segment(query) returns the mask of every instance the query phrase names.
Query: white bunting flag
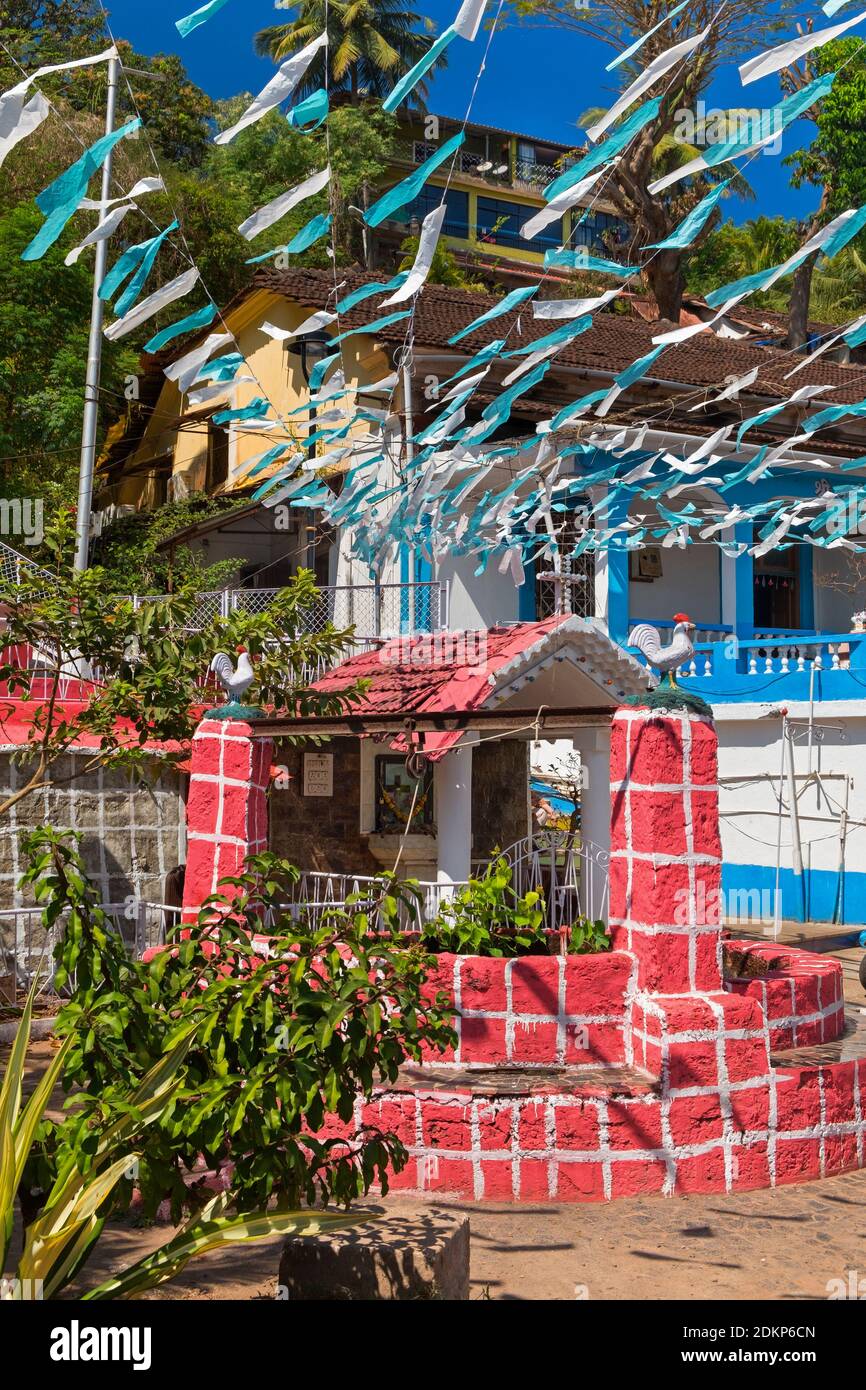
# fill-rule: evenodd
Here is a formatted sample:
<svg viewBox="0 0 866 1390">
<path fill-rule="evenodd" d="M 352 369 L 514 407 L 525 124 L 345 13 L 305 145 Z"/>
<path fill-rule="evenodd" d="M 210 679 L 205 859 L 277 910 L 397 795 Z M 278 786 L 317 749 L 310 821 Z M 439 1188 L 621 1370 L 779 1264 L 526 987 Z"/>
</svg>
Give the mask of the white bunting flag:
<svg viewBox="0 0 866 1390">
<path fill-rule="evenodd" d="M 301 202 L 321 191 L 329 184 L 331 174 L 329 165 L 300 184 L 288 190 L 255 212 L 241 224 L 238 230 L 247 240 L 251 240 L 279 220 Z"/>
<path fill-rule="evenodd" d="M 456 34 L 470 42 L 474 41 L 480 28 L 486 6 L 488 0 L 464 0 L 452 26 Z"/>
<path fill-rule="evenodd" d="M 324 32 L 298 53 L 286 60 L 275 75 L 246 110 L 235 125 L 217 135 L 214 144 L 227 145 L 236 135 L 274 109 L 291 96 L 315 56 L 328 42 L 328 35 Z"/>
<path fill-rule="evenodd" d="M 150 295 L 120 319 L 111 324 L 104 330 L 106 338 L 113 341 L 126 335 L 169 304 L 187 294 L 199 280 L 200 272 L 196 267 L 192 267 Z"/>
<path fill-rule="evenodd" d="M 620 160 L 616 159 L 602 166 L 587 177 L 558 195 L 523 224 L 520 230 L 521 238 L 528 240 L 534 238 L 543 228 L 559 218 L 569 209 L 582 201 L 598 181 L 607 173 L 615 167 Z"/>
<path fill-rule="evenodd" d="M 76 263 L 83 252 L 87 247 L 110 237 L 120 224 L 128 212 L 135 209 L 135 203 L 126 203 L 114 209 L 106 215 L 90 233 L 84 238 L 82 242 L 68 253 L 65 258 L 65 265 L 70 266 Z"/>
<path fill-rule="evenodd" d="M 747 85 L 765 76 L 795 64 L 808 53 L 823 46 L 866 19 L 866 10 L 853 18 L 824 30 L 808 33 L 756 56 L 740 66 L 739 71 L 742 84 Z"/>
<path fill-rule="evenodd" d="M 712 22 L 704 30 L 676 45 L 657 56 L 600 120 L 586 130 L 587 137 L 594 142 L 598 140 L 599 136 L 651 86 L 675 66 L 678 62 L 687 57 L 701 44 L 712 28 Z"/>
<path fill-rule="evenodd" d="M 0 167 L 11 150 L 20 142 L 36 130 L 48 116 L 51 105 L 39 91 L 28 101 L 25 92 L 18 88 L 0 98 Z"/>
<path fill-rule="evenodd" d="M 401 303 L 417 294 L 425 282 L 430 270 L 446 212 L 446 207 L 444 201 L 441 206 L 428 213 L 423 222 L 420 235 L 418 250 L 413 264 L 404 283 L 388 298 L 382 301 L 379 308 Z"/>
</svg>

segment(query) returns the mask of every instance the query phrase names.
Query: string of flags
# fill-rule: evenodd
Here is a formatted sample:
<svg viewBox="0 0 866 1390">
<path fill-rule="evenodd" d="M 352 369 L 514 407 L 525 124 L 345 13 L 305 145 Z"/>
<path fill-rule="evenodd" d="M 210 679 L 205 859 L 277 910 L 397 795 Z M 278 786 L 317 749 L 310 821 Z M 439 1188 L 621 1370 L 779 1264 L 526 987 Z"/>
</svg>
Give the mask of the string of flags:
<svg viewBox="0 0 866 1390">
<path fill-rule="evenodd" d="M 514 405 L 543 381 L 559 352 L 592 326 L 595 314 L 617 299 L 648 263 L 630 266 L 566 247 L 545 251 L 544 265 L 616 277 L 622 284 L 581 298 L 542 299 L 542 281 L 513 290 L 449 338 L 450 347 L 506 315 L 525 312 L 552 329 L 525 345 L 509 348 L 509 333 L 476 350 L 442 386 L 427 421 L 414 430 L 411 453 L 396 470 L 384 443 L 384 429 L 399 382 L 397 373 L 364 388 L 348 386 L 340 355 L 346 340 L 407 320 L 407 352 L 416 304 L 431 271 L 446 215 L 446 197 L 424 217 L 412 265 L 385 281 L 361 285 L 290 331 L 265 323 L 262 331 L 284 341 L 328 328 L 330 352 L 311 369 L 309 401 L 280 419 L 264 392 L 241 405 L 219 406 L 212 423 L 243 433 L 281 434 L 245 466 L 244 480 L 258 479 L 254 500 L 317 508 L 326 523 L 350 530 L 352 550 L 376 575 L 407 543 L 432 562 L 445 556 L 475 556 L 479 575 L 495 555 L 499 569 L 521 584 L 529 567 L 558 555 L 562 525 L 576 501 L 598 492 L 574 551 L 715 543 L 727 554 L 761 554 L 795 543 L 861 549 L 829 528 L 858 490 L 837 486 L 812 499 L 762 499 L 747 507 L 724 499 L 733 488 L 768 477 L 791 462 L 791 451 L 842 419 L 866 415 L 866 404 L 824 406 L 802 420 L 797 432 L 772 448 L 744 443 L 749 432 L 820 394 L 819 386 L 804 386 L 739 423 L 722 427 L 692 447 L 646 447 L 652 426 L 608 426 L 603 421 L 624 391 L 649 375 L 666 347 L 710 329 L 746 297 L 772 287 L 815 253 L 832 260 L 866 225 L 866 205 L 838 214 L 781 264 L 709 290 L 705 297 L 716 318 L 658 334 L 647 351 L 599 387 L 560 407 L 528 440 L 483 447 L 508 422 Z M 657 120 L 665 94 L 646 95 L 666 77 L 697 59 L 725 7 L 724 0 L 705 27 L 658 52 L 586 133 L 591 147 L 544 188 L 544 205 L 520 227 L 527 243 L 570 209 L 598 196 L 631 142 Z M 142 197 L 165 187 L 161 178 L 139 180 L 127 194 L 104 202 L 88 199 L 88 186 L 115 146 L 142 126 L 137 117 L 93 144 L 35 199 L 44 223 L 21 255 L 26 262 L 41 259 L 79 210 L 98 212 L 98 223 L 65 258 L 72 266 L 89 247 L 111 238 Z M 115 313 L 104 331 L 111 342 L 126 335 L 202 284 L 195 264 L 146 294 L 150 275 L 180 224 L 175 218 L 154 235 L 122 251 L 97 290 Z M 836 72 L 812 80 L 767 111 L 758 128 L 712 143 L 694 159 L 647 184 L 651 195 L 755 153 L 833 90 Z M 224 401 L 228 386 L 258 385 L 231 332 L 216 330 L 165 368 L 165 375 L 193 405 Z M 51 106 L 35 85 L 43 76 L 118 58 L 114 46 L 92 57 L 41 68 L 0 97 L 0 162 L 45 121 Z M 325 31 L 286 59 L 233 125 L 214 136 L 218 147 L 293 99 L 315 57 L 328 49 Z M 413 93 L 452 42 L 474 42 L 484 18 L 487 0 L 464 0 L 454 20 L 386 96 L 382 108 L 392 113 Z M 795 63 L 866 21 L 865 10 L 829 27 L 810 31 L 749 58 L 738 69 L 744 87 Z M 466 125 L 362 213 L 372 229 L 416 199 L 435 172 L 460 153 Z M 250 242 L 302 203 L 330 189 L 333 175 L 329 164 L 250 214 L 237 231 Z M 694 245 L 732 185 L 733 175 L 719 179 L 669 234 L 645 248 L 645 258 Z M 218 306 L 210 301 L 150 336 L 145 350 L 155 354 L 182 336 L 208 330 L 219 317 Z M 333 212 L 315 214 L 284 246 L 250 257 L 249 264 L 300 253 L 333 233 Z M 286 120 L 302 134 L 316 131 L 329 115 L 329 91 L 321 87 L 287 110 Z M 636 59 L 647 40 L 668 26 L 681 34 L 682 0 L 612 60 L 608 72 Z M 854 348 L 866 340 L 864 314 L 795 363 L 791 376 L 840 340 Z M 498 360 L 517 359 L 471 424 L 466 410 Z M 216 16 L 229 0 L 212 0 L 175 23 L 183 38 Z M 692 407 L 693 411 L 736 397 L 757 381 L 757 367 Z M 365 325 L 341 328 L 340 316 L 374 296 L 379 301 Z M 694 483 L 716 489 L 716 503 L 675 502 Z M 830 19 L 852 0 L 826 0 L 822 10 Z M 307 435 L 296 438 L 290 417 L 306 415 Z M 579 424 L 583 433 L 558 447 L 563 431 Z M 327 482 L 331 468 L 340 468 L 340 492 Z M 840 472 L 861 466 L 860 459 L 841 462 Z"/>
</svg>

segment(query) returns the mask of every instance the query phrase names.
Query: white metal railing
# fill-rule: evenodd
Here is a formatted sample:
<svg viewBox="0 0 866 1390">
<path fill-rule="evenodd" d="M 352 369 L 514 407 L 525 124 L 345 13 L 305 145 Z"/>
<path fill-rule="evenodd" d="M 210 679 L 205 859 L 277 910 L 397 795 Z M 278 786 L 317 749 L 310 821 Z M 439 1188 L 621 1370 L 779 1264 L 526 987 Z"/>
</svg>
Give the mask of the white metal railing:
<svg viewBox="0 0 866 1390">
<path fill-rule="evenodd" d="M 607 910 L 609 852 L 566 831 L 544 830 L 513 844 L 501 853 L 513 870 L 512 886 L 519 895 L 538 890 L 544 895 L 546 927 L 553 932 L 566 927 L 585 914 L 605 918 Z M 379 922 L 376 893 L 382 881 L 371 875 L 305 870 L 293 887 L 287 905 L 294 916 L 304 914 L 316 920 L 330 909 L 345 908 L 350 898 L 356 898 L 360 907 L 371 910 L 371 927 L 375 930 Z M 433 919 L 445 902 L 464 887 L 466 883 L 446 884 L 424 880 L 416 883 L 421 898 L 416 905 L 410 894 L 411 908 L 400 911 L 403 928 L 409 930 Z M 482 875 L 490 860 L 473 862 L 473 874 Z"/>
<path fill-rule="evenodd" d="M 27 990 L 35 978 L 40 994 L 52 985 L 54 974 L 53 952 L 61 936 L 66 915 L 62 914 L 48 931 L 42 924 L 42 907 L 17 907 L 0 910 L 0 973 L 14 973 L 20 989 Z M 180 921 L 181 910 L 178 906 L 148 901 L 131 897 L 123 903 L 105 903 L 100 905 L 130 952 L 140 956 L 144 951 L 165 943 L 167 931 Z"/>
</svg>

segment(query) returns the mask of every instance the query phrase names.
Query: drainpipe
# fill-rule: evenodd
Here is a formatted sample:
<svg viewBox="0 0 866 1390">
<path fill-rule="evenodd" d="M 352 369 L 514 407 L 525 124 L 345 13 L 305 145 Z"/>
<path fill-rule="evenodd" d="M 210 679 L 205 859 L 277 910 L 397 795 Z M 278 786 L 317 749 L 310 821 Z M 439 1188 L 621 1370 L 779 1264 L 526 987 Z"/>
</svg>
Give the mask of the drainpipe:
<svg viewBox="0 0 866 1390">
<path fill-rule="evenodd" d="M 796 906 L 798 910 L 797 921 L 805 921 L 805 882 L 803 868 L 802 849 L 794 764 L 793 738 L 786 715 L 783 725 L 783 736 L 786 742 L 790 816 L 792 835 L 792 866 L 796 891 Z"/>
<path fill-rule="evenodd" d="M 839 841 L 837 883 L 832 922 L 844 924 L 845 919 L 844 888 L 845 882 L 845 855 L 847 831 L 850 778 L 846 777 L 844 781 L 843 803 L 839 825 Z"/>
</svg>

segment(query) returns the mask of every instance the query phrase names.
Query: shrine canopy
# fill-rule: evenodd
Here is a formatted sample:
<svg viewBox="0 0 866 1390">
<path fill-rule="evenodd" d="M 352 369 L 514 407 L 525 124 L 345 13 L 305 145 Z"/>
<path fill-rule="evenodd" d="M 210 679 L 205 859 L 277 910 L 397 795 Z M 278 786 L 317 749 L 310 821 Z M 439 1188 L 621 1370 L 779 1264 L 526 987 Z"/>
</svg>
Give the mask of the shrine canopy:
<svg viewBox="0 0 866 1390">
<path fill-rule="evenodd" d="M 599 623 L 564 614 L 537 622 L 498 626 L 479 631 L 443 632 L 391 638 L 345 661 L 314 683 L 314 689 L 333 694 L 362 678 L 370 683 L 367 693 L 351 706 L 351 717 L 359 732 L 381 720 L 414 720 L 423 731 L 424 754 L 435 761 L 461 740 L 466 720 L 456 720 L 453 728 L 436 728 L 436 716 L 484 714 L 493 732 L 500 714 L 503 725 L 516 731 L 514 715 L 525 715 L 524 730 L 530 730 L 534 719 L 540 735 L 549 737 L 593 721 L 593 713 L 605 723 L 613 709 L 631 696 L 645 693 L 653 679 L 645 667 L 608 637 Z M 408 748 L 406 736 L 394 722 L 394 748 Z"/>
</svg>

